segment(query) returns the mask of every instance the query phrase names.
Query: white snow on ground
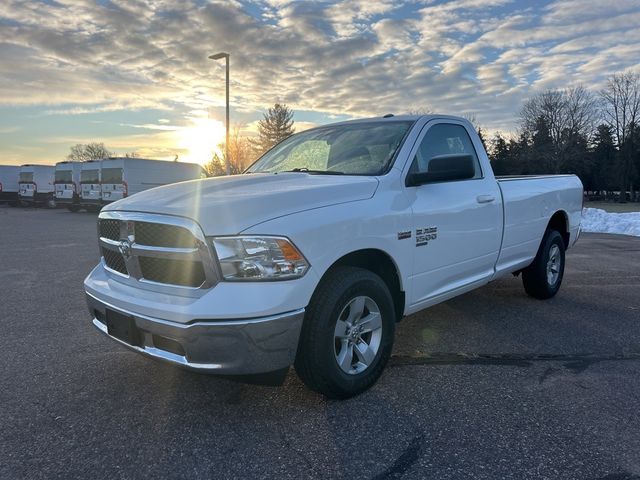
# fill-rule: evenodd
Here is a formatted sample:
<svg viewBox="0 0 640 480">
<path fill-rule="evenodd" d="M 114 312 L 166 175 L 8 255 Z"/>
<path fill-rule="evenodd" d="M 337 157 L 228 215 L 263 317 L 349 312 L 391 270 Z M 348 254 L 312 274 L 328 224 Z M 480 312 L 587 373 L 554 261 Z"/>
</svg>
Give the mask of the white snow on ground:
<svg viewBox="0 0 640 480">
<path fill-rule="evenodd" d="M 590 208 L 584 208 L 583 213 L 581 226 L 583 232 L 607 233 L 622 234 L 640 236 L 640 212 L 618 213 L 609 213 L 602 209 Z"/>
</svg>

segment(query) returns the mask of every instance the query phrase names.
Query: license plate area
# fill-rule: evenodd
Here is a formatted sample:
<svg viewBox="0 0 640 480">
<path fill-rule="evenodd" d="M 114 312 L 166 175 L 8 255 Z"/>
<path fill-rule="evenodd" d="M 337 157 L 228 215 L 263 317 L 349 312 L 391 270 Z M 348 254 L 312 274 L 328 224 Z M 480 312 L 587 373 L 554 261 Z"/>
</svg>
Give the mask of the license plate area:
<svg viewBox="0 0 640 480">
<path fill-rule="evenodd" d="M 106 311 L 106 322 L 108 334 L 128 344 L 135 346 L 142 346 L 141 341 L 141 335 L 140 331 L 136 326 L 133 317 L 108 309 Z"/>
</svg>

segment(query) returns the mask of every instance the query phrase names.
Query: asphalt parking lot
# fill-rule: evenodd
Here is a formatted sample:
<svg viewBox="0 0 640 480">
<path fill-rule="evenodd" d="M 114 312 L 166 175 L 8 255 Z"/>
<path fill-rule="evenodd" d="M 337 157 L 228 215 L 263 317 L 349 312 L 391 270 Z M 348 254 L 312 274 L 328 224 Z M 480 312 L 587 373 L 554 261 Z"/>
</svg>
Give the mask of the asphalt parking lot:
<svg viewBox="0 0 640 480">
<path fill-rule="evenodd" d="M 557 298 L 543 302 L 526 297 L 520 279 L 510 277 L 408 318 L 399 325 L 393 361 L 374 388 L 348 401 L 329 401 L 307 390 L 292 371 L 282 387 L 257 386 L 178 370 L 134 354 L 99 334 L 89 322 L 81 282 L 98 260 L 95 214 L 0 207 L 0 478 L 208 478 L 339 478 L 362 479 L 403 478 L 456 479 L 640 479 L 640 238 L 585 233 L 576 247 L 568 252 L 564 284 Z"/>
</svg>

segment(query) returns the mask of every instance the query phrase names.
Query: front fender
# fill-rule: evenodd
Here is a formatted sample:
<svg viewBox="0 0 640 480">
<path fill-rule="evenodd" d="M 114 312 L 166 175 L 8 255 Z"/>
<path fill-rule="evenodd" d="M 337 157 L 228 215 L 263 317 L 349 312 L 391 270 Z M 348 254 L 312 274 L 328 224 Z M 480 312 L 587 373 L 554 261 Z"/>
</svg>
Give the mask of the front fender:
<svg viewBox="0 0 640 480">
<path fill-rule="evenodd" d="M 284 235 L 291 239 L 309 261 L 317 275 L 321 277 L 340 258 L 355 251 L 366 249 L 377 249 L 389 255 L 397 268 L 401 289 L 406 291 L 408 278 L 411 273 L 411 252 L 415 241 L 414 237 L 399 239 L 398 233 L 412 230 L 411 214 L 404 196 L 391 192 L 381 192 L 370 199 L 340 204 L 298 213 L 267 221 L 249 228 L 242 234 L 271 235 Z"/>
</svg>

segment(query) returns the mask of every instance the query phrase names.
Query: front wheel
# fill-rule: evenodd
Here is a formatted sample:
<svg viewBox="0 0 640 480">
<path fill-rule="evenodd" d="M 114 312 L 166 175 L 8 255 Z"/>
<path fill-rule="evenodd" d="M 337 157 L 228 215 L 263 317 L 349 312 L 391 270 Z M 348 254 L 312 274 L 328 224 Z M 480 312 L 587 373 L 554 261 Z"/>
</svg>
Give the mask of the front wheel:
<svg viewBox="0 0 640 480">
<path fill-rule="evenodd" d="M 533 263 L 523 271 L 523 284 L 526 292 L 531 296 L 538 299 L 547 299 L 553 297 L 558 291 L 561 285 L 563 277 L 565 262 L 565 245 L 561 234 L 555 230 L 547 230 L 543 238 L 542 243 L 536 256 Z"/>
<path fill-rule="evenodd" d="M 336 267 L 325 276 L 316 290 L 306 312 L 295 362 L 296 372 L 308 387 L 330 398 L 347 398 L 362 392 L 374 384 L 381 374 L 391 354 L 396 320 L 393 300 L 384 280 L 368 270 L 352 267 Z"/>
</svg>

